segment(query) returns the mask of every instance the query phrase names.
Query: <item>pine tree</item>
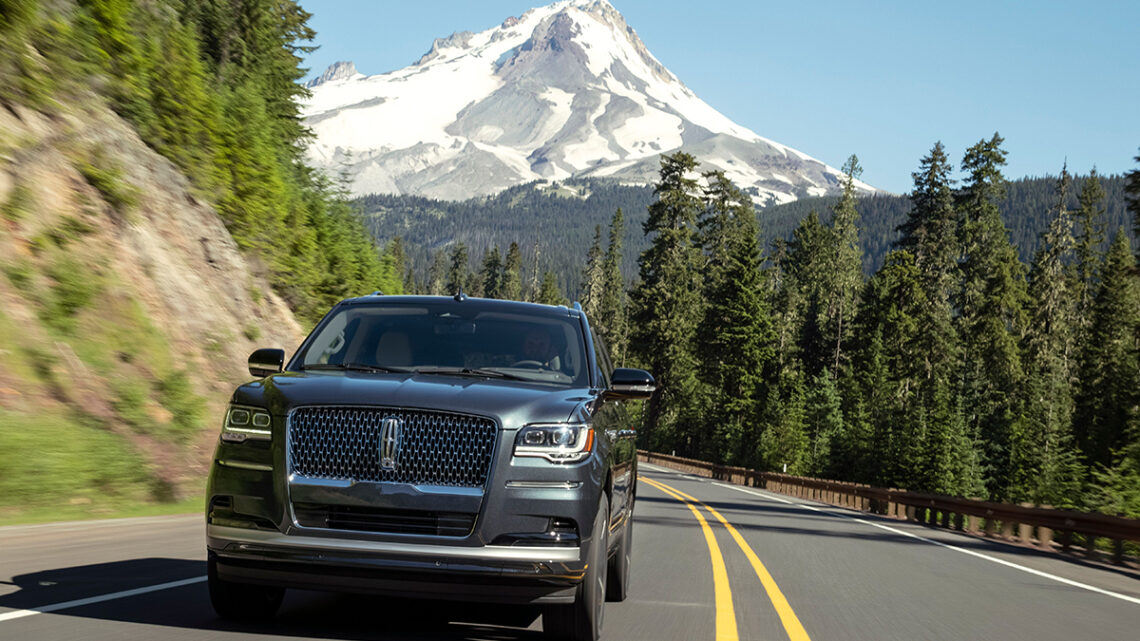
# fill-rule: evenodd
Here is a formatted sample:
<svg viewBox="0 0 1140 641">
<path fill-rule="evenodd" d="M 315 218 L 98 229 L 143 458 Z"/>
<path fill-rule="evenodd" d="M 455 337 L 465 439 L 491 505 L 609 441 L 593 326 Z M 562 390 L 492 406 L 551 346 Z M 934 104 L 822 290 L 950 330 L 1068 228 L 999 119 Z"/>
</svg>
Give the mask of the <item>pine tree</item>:
<svg viewBox="0 0 1140 641">
<path fill-rule="evenodd" d="M 819 325 L 823 328 L 831 356 L 829 360 L 830 374 L 833 380 L 838 378 L 841 365 L 845 362 L 844 345 L 858 301 L 858 296 L 863 285 L 862 252 L 859 242 L 858 227 L 859 216 L 856 206 L 855 182 L 863 172 L 855 155 L 851 155 L 843 167 L 843 191 L 839 202 L 834 209 L 834 215 L 830 229 L 831 245 L 826 268 L 825 303 L 821 309 L 823 316 Z"/>
<path fill-rule="evenodd" d="M 929 155 L 922 159 L 919 171 L 912 173 L 914 188 L 910 195 L 912 205 L 907 221 L 898 227 L 901 236 L 895 245 L 913 255 L 922 278 L 928 301 L 946 301 L 956 280 L 959 248 L 957 215 L 954 206 L 950 163 L 941 142 L 936 142 Z"/>
<path fill-rule="evenodd" d="M 501 283 L 501 297 L 507 300 L 522 300 L 521 281 L 521 265 L 522 261 L 520 248 L 516 242 L 512 242 L 508 249 L 503 268 Z"/>
<path fill-rule="evenodd" d="M 703 205 L 695 179 L 689 175 L 697 168 L 697 160 L 687 153 L 678 152 L 661 158 L 660 178 L 654 189 L 658 199 L 649 206 L 648 218 L 643 227 L 645 234 L 653 237 L 652 244 L 639 258 L 640 283 L 632 295 L 634 333 L 631 344 L 656 378 L 658 386 L 646 407 L 645 446 L 688 453 L 691 440 L 683 431 L 682 416 L 693 408 L 697 365 L 693 344 L 696 327 L 701 317 L 701 254 L 696 242 L 696 224 Z"/>
<path fill-rule="evenodd" d="M 960 195 L 958 206 L 962 222 L 965 256 L 961 265 L 963 281 L 958 301 L 958 333 L 962 340 L 961 402 L 967 413 L 966 426 L 973 441 L 983 446 L 983 461 L 988 470 L 987 486 L 991 495 L 1000 497 L 1005 493 L 1010 473 L 1010 441 L 1012 425 L 1022 411 L 1019 399 L 1024 377 L 1019 345 L 1027 323 L 1025 312 L 1028 297 L 1023 266 L 1009 239 L 1009 232 L 1002 220 L 997 204 L 1005 195 L 1005 180 L 1001 173 L 1007 153 L 1001 148 L 1002 138 L 996 133 L 988 140 L 983 140 L 967 150 L 961 168 L 970 175 Z"/>
<path fill-rule="evenodd" d="M 1079 197 L 1079 208 L 1073 215 L 1078 227 L 1075 249 L 1076 265 L 1076 278 L 1075 283 L 1077 303 L 1076 319 L 1078 335 L 1082 335 L 1087 331 L 1091 318 L 1091 308 L 1096 289 L 1097 279 L 1103 260 L 1102 246 L 1106 238 L 1106 230 L 1104 201 L 1106 196 L 1095 167 L 1083 185 Z"/>
<path fill-rule="evenodd" d="M 452 251 L 450 257 L 450 265 L 447 272 L 446 281 L 446 294 L 456 294 L 462 291 L 468 291 L 469 266 L 468 253 L 464 242 L 459 242 Z"/>
<path fill-rule="evenodd" d="M 502 287 L 503 267 L 498 247 L 494 247 L 485 251 L 481 273 L 480 273 L 482 284 L 482 296 L 488 298 L 502 298 Z"/>
<path fill-rule="evenodd" d="M 913 255 L 906 251 L 894 251 L 868 284 L 857 318 L 859 341 L 855 348 L 848 396 L 863 400 L 863 410 L 848 412 L 869 425 L 853 423 L 857 432 L 869 433 L 873 444 L 870 457 L 848 441 L 841 450 L 851 450 L 875 467 L 871 481 L 917 490 L 970 495 L 980 490 L 981 474 L 971 437 L 967 433 L 955 392 L 956 351 L 942 327 L 949 324 L 945 308 L 930 304 L 926 296 L 924 280 Z"/>
<path fill-rule="evenodd" d="M 444 295 L 446 291 L 448 274 L 446 253 L 442 248 L 433 253 L 431 266 L 428 274 L 427 293 L 431 295 Z"/>
<path fill-rule="evenodd" d="M 1125 449 L 1140 436 L 1140 314 L 1140 287 L 1126 234 L 1120 229 L 1108 251 L 1100 279 L 1100 286 L 1094 302 L 1090 336 L 1081 362 L 1080 387 L 1074 424 L 1078 442 L 1089 466 L 1107 468 L 1114 464 L 1114 454 Z"/>
<path fill-rule="evenodd" d="M 812 380 L 805 399 L 805 421 L 808 431 L 808 438 L 810 443 L 806 467 L 810 476 L 831 478 L 836 468 L 832 450 L 837 440 L 842 438 L 844 430 L 844 419 L 841 407 L 841 398 L 835 380 L 825 373 L 821 373 Z"/>
<path fill-rule="evenodd" d="M 1126 184 L 1125 191 L 1128 208 L 1133 214 L 1134 218 L 1134 225 L 1133 229 L 1136 237 L 1140 238 L 1140 169 L 1134 169 L 1126 174 Z M 1137 247 L 1137 259 L 1140 260 L 1140 246 Z M 1140 154 L 1133 159 L 1140 164 Z"/>
<path fill-rule="evenodd" d="M 696 439 L 696 447 L 713 460 L 735 464 L 743 463 L 748 455 L 744 445 L 755 441 L 761 388 L 765 371 L 773 358 L 771 314 L 764 299 L 757 222 L 751 199 L 728 180 L 721 171 L 707 173 L 706 213 L 700 222 L 702 246 L 709 255 L 705 275 L 707 302 L 704 315 L 696 333 L 702 380 L 709 391 L 709 408 L 703 413 L 703 428 Z"/>
<path fill-rule="evenodd" d="M 605 275 L 601 245 L 601 226 L 596 224 L 593 242 L 587 254 L 586 264 L 582 274 L 582 283 L 580 301 L 587 318 L 592 320 L 600 318 L 605 284 Z"/>
<path fill-rule="evenodd" d="M 608 244 L 603 263 L 604 284 L 599 318 L 600 332 L 609 349 L 612 362 L 621 367 L 625 360 L 627 338 L 626 305 L 626 290 L 622 272 L 622 248 L 624 225 L 622 210 L 618 207 L 610 223 Z"/>
<path fill-rule="evenodd" d="M 541 285 L 536 302 L 548 305 L 567 305 L 567 300 L 559 288 L 555 274 L 548 270 L 544 272 Z"/>
<path fill-rule="evenodd" d="M 1029 292 L 1031 297 L 1031 320 L 1026 336 L 1026 372 L 1024 417 L 1019 421 L 1011 437 L 1011 463 L 1008 498 L 1062 506 L 1075 495 L 1082 475 L 1072 443 L 1071 426 L 1073 403 L 1070 381 L 1075 365 L 1075 334 L 1077 300 L 1069 267 L 1074 244 L 1071 214 L 1067 208 L 1071 179 L 1066 167 L 1062 171 L 1057 187 L 1057 202 L 1049 228 L 1042 236 L 1042 242 L 1033 262 Z"/>
</svg>

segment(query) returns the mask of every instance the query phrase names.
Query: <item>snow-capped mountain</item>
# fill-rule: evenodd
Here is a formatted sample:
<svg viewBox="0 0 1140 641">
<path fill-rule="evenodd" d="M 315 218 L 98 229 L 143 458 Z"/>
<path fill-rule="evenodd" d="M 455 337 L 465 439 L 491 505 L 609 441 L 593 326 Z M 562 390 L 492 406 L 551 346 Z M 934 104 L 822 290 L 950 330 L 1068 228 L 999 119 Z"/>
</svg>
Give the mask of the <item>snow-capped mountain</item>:
<svg viewBox="0 0 1140 641">
<path fill-rule="evenodd" d="M 495 193 L 510 186 L 539 179 L 612 176 L 634 183 L 656 180 L 660 155 L 681 148 L 697 157 L 703 170 L 718 168 L 762 204 L 836 192 L 842 173 L 819 161 L 739 126 L 704 102 L 653 57 L 619 12 L 605 0 L 564 0 L 506 20 L 499 26 L 479 33 L 461 32 L 437 40 L 418 62 L 401 70 L 365 77 L 350 63 L 337 63 L 309 85 L 313 94 L 304 107 L 305 120 L 316 136 L 308 151 L 313 164 L 352 176 L 354 192 L 410 194 L 453 200 Z"/>
</svg>

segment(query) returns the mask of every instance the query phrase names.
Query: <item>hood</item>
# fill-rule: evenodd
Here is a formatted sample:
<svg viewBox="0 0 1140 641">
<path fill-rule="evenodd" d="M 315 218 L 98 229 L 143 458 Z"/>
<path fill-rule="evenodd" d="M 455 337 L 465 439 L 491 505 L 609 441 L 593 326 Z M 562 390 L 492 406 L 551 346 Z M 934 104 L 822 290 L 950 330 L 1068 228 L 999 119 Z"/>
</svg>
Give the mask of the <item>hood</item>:
<svg viewBox="0 0 1140 641">
<path fill-rule="evenodd" d="M 350 372 L 287 372 L 241 386 L 234 393 L 232 402 L 269 408 L 274 415 L 284 415 L 294 408 L 309 405 L 372 405 L 411 408 L 487 416 L 497 419 L 502 429 L 515 429 L 528 423 L 568 421 L 575 410 L 590 398 L 587 390 L 496 379 L 420 374 L 377 374 Z"/>
</svg>

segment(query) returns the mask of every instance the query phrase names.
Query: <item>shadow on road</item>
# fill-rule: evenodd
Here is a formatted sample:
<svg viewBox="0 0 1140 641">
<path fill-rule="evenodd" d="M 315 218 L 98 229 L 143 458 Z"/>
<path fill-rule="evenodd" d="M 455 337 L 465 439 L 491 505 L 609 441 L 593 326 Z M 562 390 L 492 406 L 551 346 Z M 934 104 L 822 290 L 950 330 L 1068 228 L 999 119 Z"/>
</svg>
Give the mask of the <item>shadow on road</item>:
<svg viewBox="0 0 1140 641">
<path fill-rule="evenodd" d="M 432 601 L 290 590 L 278 615 L 269 621 L 257 623 L 233 623 L 218 619 L 210 605 L 206 582 L 195 584 L 56 611 L 48 615 L 172 628 L 237 632 L 260 637 L 308 637 L 321 639 L 446 641 L 451 640 L 488 641 L 524 641 L 544 638 L 537 624 L 538 608 Z M 54 604 L 206 575 L 206 565 L 203 561 L 151 558 L 57 569 L 21 575 L 11 581 L 20 591 L 0 595 L 0 607 L 32 610 Z M 153 639 L 167 636 L 153 630 L 146 634 Z M 137 631 L 123 630 L 123 637 L 135 636 Z"/>
</svg>

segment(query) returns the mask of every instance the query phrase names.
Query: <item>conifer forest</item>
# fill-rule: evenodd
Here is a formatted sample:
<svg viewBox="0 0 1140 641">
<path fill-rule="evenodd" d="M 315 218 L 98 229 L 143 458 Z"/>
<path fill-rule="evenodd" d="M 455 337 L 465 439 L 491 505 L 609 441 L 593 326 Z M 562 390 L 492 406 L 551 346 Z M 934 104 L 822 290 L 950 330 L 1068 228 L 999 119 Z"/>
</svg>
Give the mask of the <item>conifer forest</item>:
<svg viewBox="0 0 1140 641">
<path fill-rule="evenodd" d="M 658 380 L 658 392 L 643 407 L 640 447 L 725 464 L 929 492 L 1140 516 L 1140 275 L 1128 229 L 1107 225 L 1106 192 L 1096 171 L 1077 182 L 1064 167 L 1037 214 L 1044 230 L 1031 244 L 1031 261 L 1024 262 L 998 207 L 1007 199 L 1003 139 L 996 133 L 965 150 L 959 164 L 939 142 L 919 162 L 903 220 L 868 276 L 860 209 L 877 198 L 856 198 L 852 182 L 862 171 L 855 155 L 846 162 L 843 195 L 798 220 L 789 237 L 764 246 L 752 201 L 719 172 L 702 173 L 698 159 L 682 152 L 664 157 L 643 230 L 646 247 L 637 258 L 635 279 L 623 278 L 622 243 L 628 232 L 624 211 L 616 209 L 607 230 L 598 224 L 580 272 L 579 301 L 606 341 L 616 363 L 649 369 Z M 486 250 L 477 270 L 466 270 L 468 249 L 462 244 L 437 252 L 421 291 L 442 294 L 460 287 L 480 295 L 566 304 L 552 271 L 541 271 L 541 250 L 532 251 L 529 280 L 518 243 L 512 243 L 504 259 L 497 248 Z M 1140 227 L 1140 169 L 1120 180 L 1131 215 Z M 407 287 L 417 289 L 412 272 Z"/>
</svg>

